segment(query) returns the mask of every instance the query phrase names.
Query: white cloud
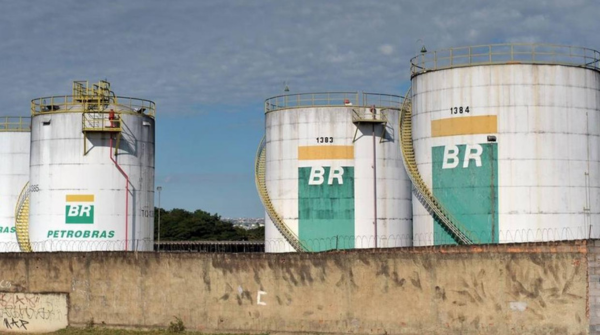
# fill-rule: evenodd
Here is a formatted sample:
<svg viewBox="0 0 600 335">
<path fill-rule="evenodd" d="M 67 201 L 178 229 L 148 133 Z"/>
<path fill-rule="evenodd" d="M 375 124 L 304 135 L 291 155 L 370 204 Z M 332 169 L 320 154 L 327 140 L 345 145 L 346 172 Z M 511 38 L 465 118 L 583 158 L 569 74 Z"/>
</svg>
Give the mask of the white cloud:
<svg viewBox="0 0 600 335">
<path fill-rule="evenodd" d="M 392 45 L 388 44 L 384 44 L 379 47 L 379 51 L 384 55 L 390 55 L 394 52 L 394 48 Z"/>
<path fill-rule="evenodd" d="M 257 101 L 279 92 L 272 89 L 284 80 L 292 80 L 298 88 L 309 90 L 365 89 L 391 93 L 399 84 L 408 80 L 408 60 L 421 48 L 416 41 L 422 39 L 428 50 L 468 45 L 527 40 L 600 47 L 594 0 L 579 0 L 575 5 L 566 7 L 560 2 L 507 0 L 500 2 L 457 0 L 450 5 L 443 1 L 424 0 L 417 3 L 390 1 L 366 2 L 361 0 L 320 2 L 316 1 L 290 2 L 266 1 L 257 2 L 235 1 L 113 1 L 106 3 L 84 3 L 72 0 L 40 3 L 33 7 L 24 2 L 5 2 L 0 17 L 0 94 L 3 104 L 20 113 L 26 113 L 28 101 L 37 96 L 67 94 L 72 80 L 81 79 L 97 80 L 106 77 L 112 81 L 117 94 L 130 95 L 156 100 L 160 108 L 177 113 L 198 104 L 234 104 L 251 99 Z M 374 77 L 380 80 L 371 83 L 366 79 Z"/>
</svg>

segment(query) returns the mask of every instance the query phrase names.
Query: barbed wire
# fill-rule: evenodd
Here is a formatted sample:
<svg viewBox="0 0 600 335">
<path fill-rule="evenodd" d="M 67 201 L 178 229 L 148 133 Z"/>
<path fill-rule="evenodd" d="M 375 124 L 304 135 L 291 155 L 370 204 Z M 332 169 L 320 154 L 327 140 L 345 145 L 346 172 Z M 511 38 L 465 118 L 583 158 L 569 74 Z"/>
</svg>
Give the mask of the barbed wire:
<svg viewBox="0 0 600 335">
<path fill-rule="evenodd" d="M 154 241 L 150 239 L 110 240 L 64 240 L 51 239 L 47 240 L 30 242 L 31 247 L 34 252 L 50 252 L 69 251 L 78 252 L 101 251 L 152 251 L 154 247 Z M 0 242 L 0 251 L 15 251 L 13 245 L 17 242 Z"/>
<path fill-rule="evenodd" d="M 33 252 L 59 252 L 63 251 L 76 252 L 111 251 L 129 251 L 150 252 L 154 251 L 167 252 L 194 252 L 227 253 L 264 252 L 264 240 L 256 241 L 163 241 L 159 244 L 151 239 L 126 240 L 104 240 L 100 241 L 88 240 L 63 240 L 51 239 L 49 240 L 39 241 L 30 243 Z M 5 252 L 23 252 L 17 242 L 0 242 L 0 253 Z"/>
<path fill-rule="evenodd" d="M 52 239 L 43 241 L 31 242 L 33 252 L 58 252 L 62 251 L 77 252 L 107 251 L 172 252 L 242 253 L 271 252 L 296 252 L 284 238 L 275 238 L 256 241 L 161 241 L 160 245 L 151 239 L 121 240 L 62 240 Z M 310 239 L 301 239 L 302 244 L 306 246 L 309 252 L 319 252 L 335 250 L 383 248 L 405 248 L 448 245 L 456 245 L 454 239 L 444 231 L 418 232 L 411 234 L 385 235 L 362 235 L 356 236 L 341 235 Z M 533 243 L 577 240 L 600 239 L 600 227 L 574 227 L 501 230 L 493 233 L 489 230 L 483 231 L 471 231 L 471 235 L 476 236 L 482 245 L 488 245 L 514 243 Z M 0 242 L 0 252 L 21 252 L 18 242 Z"/>
<path fill-rule="evenodd" d="M 456 245 L 456 241 L 446 232 L 428 232 L 409 234 L 390 235 L 386 236 L 378 235 L 376 239 L 374 235 L 352 236 L 336 236 L 314 239 L 302 239 L 301 242 L 306 246 L 308 250 L 314 252 L 334 250 L 370 248 L 395 248 L 429 246 Z M 489 230 L 483 231 L 471 231 L 471 236 L 477 237 L 481 245 L 486 245 L 516 243 L 533 243 L 577 240 L 600 239 L 600 227 L 593 228 L 589 227 L 565 227 L 561 228 L 520 229 L 502 230 L 493 233 Z M 265 239 L 265 252 L 294 252 L 293 248 L 283 239 Z"/>
<path fill-rule="evenodd" d="M 160 245 L 156 242 L 153 250 L 160 252 L 197 252 L 220 253 L 250 253 L 265 252 L 265 243 L 263 239 L 259 241 L 161 241 Z"/>
</svg>

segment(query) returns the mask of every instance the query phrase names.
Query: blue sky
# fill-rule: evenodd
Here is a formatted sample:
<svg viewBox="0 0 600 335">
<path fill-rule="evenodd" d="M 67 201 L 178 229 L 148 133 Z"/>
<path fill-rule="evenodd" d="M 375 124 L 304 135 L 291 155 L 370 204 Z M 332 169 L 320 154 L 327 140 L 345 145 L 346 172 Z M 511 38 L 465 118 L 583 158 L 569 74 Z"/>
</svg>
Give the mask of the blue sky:
<svg viewBox="0 0 600 335">
<path fill-rule="evenodd" d="M 83 1 L 58 0 L 34 1 L 0 0 L 0 97 L 3 109 L 0 115 L 28 115 L 30 100 L 37 97 L 68 94 L 73 80 L 109 80 L 117 95 L 149 99 L 157 102 L 156 184 L 163 187 L 161 205 L 165 208 L 200 209 L 227 217 L 259 217 L 264 213 L 254 187 L 253 170 L 255 150 L 263 134 L 264 118 L 262 108 L 264 99 L 282 93 L 284 80 L 288 82 L 292 93 L 335 91 L 361 91 L 402 94 L 409 85 L 409 59 L 419 51 L 422 39 L 428 50 L 479 44 L 517 42 L 539 42 L 574 45 L 600 50 L 600 6 L 595 0 L 481 1 L 456 0 L 452 1 L 367 1 L 363 0 L 295 1 L 161 0 Z"/>
</svg>

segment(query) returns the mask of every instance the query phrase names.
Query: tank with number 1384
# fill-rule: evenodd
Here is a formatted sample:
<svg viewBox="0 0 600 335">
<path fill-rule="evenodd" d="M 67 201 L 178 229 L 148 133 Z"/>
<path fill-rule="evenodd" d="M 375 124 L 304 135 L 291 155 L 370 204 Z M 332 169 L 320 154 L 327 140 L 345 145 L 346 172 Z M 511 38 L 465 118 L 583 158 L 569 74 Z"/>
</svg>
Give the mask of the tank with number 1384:
<svg viewBox="0 0 600 335">
<path fill-rule="evenodd" d="M 428 204 L 426 192 L 417 192 L 413 199 L 415 245 L 458 243 L 500 243 L 580 239 L 600 236 L 600 52 L 578 47 L 541 44 L 502 44 L 457 48 L 424 53 L 412 59 L 412 141 L 414 145 L 415 163 L 423 183 L 416 186 L 429 189 L 439 206 L 436 210 L 446 213 L 446 218 L 436 214 Z"/>
</svg>

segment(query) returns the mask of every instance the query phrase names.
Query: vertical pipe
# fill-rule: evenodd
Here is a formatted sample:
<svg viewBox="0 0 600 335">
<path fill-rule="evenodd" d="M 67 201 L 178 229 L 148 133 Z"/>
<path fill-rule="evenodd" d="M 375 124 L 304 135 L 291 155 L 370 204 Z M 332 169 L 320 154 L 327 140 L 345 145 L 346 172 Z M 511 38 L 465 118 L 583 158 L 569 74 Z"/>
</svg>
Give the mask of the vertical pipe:
<svg viewBox="0 0 600 335">
<path fill-rule="evenodd" d="M 472 63 L 472 49 L 470 46 L 468 49 L 468 64 L 471 65 Z"/>
<path fill-rule="evenodd" d="M 113 137 L 111 133 L 110 138 L 110 153 L 109 153 L 111 161 L 113 161 L 113 162 L 119 171 L 125 176 L 126 180 L 126 193 L 125 198 L 126 196 L 125 202 L 126 206 L 125 213 L 126 217 L 125 218 L 125 251 L 129 250 L 128 249 L 128 219 L 129 199 L 128 194 L 129 196 L 129 178 L 128 176 L 118 163 L 113 157 Z"/>
<path fill-rule="evenodd" d="M 514 58 L 514 46 L 512 43 L 510 46 L 510 60 L 512 61 L 516 60 Z"/>
<path fill-rule="evenodd" d="M 375 124 L 374 122 L 372 127 L 373 133 L 372 132 L 373 151 L 373 182 L 374 198 L 373 196 L 374 204 L 374 221 L 375 249 L 378 245 L 377 241 L 378 239 L 377 224 L 378 226 L 377 217 L 377 179 L 376 156 L 376 151 L 375 128 Z M 375 112 L 373 116 L 375 119 Z"/>
<path fill-rule="evenodd" d="M 161 194 L 162 188 L 160 185 L 157 189 L 158 193 L 158 244 L 157 249 L 159 253 L 160 251 L 160 247 L 161 227 Z"/>
<path fill-rule="evenodd" d="M 590 171 L 590 141 L 589 120 L 589 116 L 586 111 L 586 130 L 587 152 L 587 169 L 585 173 L 586 197 L 584 224 L 589 225 L 589 230 L 587 238 L 591 239 L 592 232 L 591 209 L 590 179 L 589 177 Z"/>
</svg>

